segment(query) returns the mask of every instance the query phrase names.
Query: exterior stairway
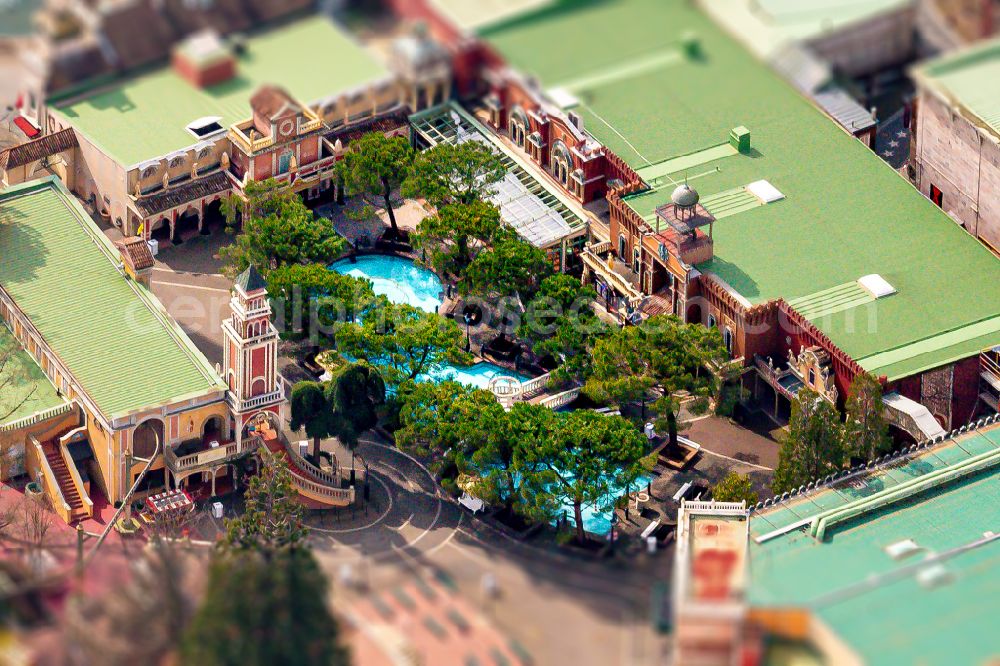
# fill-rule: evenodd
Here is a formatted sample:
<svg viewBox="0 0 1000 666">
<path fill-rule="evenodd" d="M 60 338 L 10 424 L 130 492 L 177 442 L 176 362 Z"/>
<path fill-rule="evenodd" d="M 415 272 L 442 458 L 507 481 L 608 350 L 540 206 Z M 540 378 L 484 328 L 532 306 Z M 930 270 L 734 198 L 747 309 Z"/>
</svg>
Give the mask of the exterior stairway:
<svg viewBox="0 0 1000 666">
<path fill-rule="evenodd" d="M 348 506 L 354 502 L 355 494 L 355 487 L 343 488 L 339 474 L 330 474 L 319 469 L 300 456 L 284 441 L 273 439 L 261 439 L 261 445 L 273 453 L 285 459 L 292 476 L 293 484 L 298 492 L 300 502 L 308 508 L 321 509 Z"/>
<path fill-rule="evenodd" d="M 72 475 L 59 451 L 59 444 L 55 441 L 51 440 L 42 444 L 42 449 L 50 467 L 65 502 L 69 505 L 72 519 L 77 520 L 87 517 L 88 513 L 83 500 L 74 483 Z"/>
</svg>

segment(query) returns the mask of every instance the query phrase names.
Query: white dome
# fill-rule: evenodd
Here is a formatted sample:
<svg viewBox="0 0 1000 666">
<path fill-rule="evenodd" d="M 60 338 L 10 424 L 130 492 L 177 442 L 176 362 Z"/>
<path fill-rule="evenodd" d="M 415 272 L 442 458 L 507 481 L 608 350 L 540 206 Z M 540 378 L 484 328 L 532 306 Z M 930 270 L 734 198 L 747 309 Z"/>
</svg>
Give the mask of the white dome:
<svg viewBox="0 0 1000 666">
<path fill-rule="evenodd" d="M 678 206 L 688 208 L 697 205 L 700 197 L 697 191 L 686 183 L 676 187 L 671 196 L 671 201 Z"/>
</svg>

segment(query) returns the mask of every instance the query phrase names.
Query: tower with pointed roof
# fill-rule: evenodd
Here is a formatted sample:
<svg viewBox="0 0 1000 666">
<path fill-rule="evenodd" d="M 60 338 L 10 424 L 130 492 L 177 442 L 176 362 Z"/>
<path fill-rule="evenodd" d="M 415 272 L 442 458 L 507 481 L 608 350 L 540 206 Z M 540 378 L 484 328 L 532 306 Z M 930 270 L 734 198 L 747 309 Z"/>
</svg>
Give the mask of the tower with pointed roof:
<svg viewBox="0 0 1000 666">
<path fill-rule="evenodd" d="M 232 316 L 222 324 L 225 340 L 223 374 L 228 386 L 227 399 L 230 403 L 235 421 L 235 434 L 238 442 L 246 436 L 250 427 L 279 430 L 285 397 L 277 369 L 278 332 L 270 320 L 271 308 L 266 296 L 266 281 L 252 264 L 237 277 L 233 286 L 230 304 Z"/>
</svg>

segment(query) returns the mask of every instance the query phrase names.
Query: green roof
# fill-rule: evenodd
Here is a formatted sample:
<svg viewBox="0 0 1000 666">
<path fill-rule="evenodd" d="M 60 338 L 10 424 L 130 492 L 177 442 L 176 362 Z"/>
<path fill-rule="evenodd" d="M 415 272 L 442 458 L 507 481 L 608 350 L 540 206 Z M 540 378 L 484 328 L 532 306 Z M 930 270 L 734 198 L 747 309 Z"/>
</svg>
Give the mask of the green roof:
<svg viewBox="0 0 1000 666">
<path fill-rule="evenodd" d="M 1000 39 L 994 39 L 967 50 L 932 61 L 916 69 L 914 75 L 932 88 L 947 97 L 950 103 L 963 107 L 972 115 L 978 118 L 982 125 L 991 129 L 993 133 L 1000 135 Z"/>
<path fill-rule="evenodd" d="M 874 500 L 909 479 L 920 478 L 971 459 L 975 455 L 1000 450 L 1000 427 L 995 426 L 948 440 L 904 462 L 778 504 L 775 508 L 751 514 L 750 571 L 749 599 L 752 605 L 777 607 L 804 606 L 813 610 L 869 664 L 985 664 L 997 651 L 995 628 L 996 593 L 1000 586 L 1000 539 L 974 546 L 1000 522 L 1000 468 L 995 461 L 982 470 L 895 503 L 879 506 L 830 529 L 823 541 L 815 540 L 803 526 L 759 543 L 755 539 L 776 529 L 866 496 Z M 968 546 L 941 562 L 945 577 L 936 587 L 922 584 L 916 576 L 927 567 L 914 566 L 927 557 Z M 896 560 L 883 549 L 911 538 L 920 551 Z"/>
<path fill-rule="evenodd" d="M 697 269 L 715 274 L 752 304 L 783 298 L 791 302 L 877 272 L 897 289 L 896 294 L 816 319 L 814 323 L 855 360 L 914 345 L 912 363 L 904 351 L 884 364 L 875 357 L 873 371 L 897 373 L 919 366 L 935 367 L 1000 341 L 1000 335 L 984 334 L 981 324 L 1000 315 L 1000 290 L 981 287 L 1000 281 L 1000 261 L 859 141 L 853 138 L 685 0 L 620 0 L 597 3 L 561 1 L 557 6 L 482 32 L 515 68 L 538 76 L 546 88 L 563 87 L 580 101 L 573 109 L 584 117 L 587 131 L 652 180 L 653 190 L 630 198 L 627 203 L 649 220 L 656 206 L 668 202 L 671 190 L 686 177 L 719 219 L 714 226 L 714 258 Z M 786 198 L 760 206 L 739 194 L 750 182 L 769 180 Z M 721 149 L 733 128 L 743 125 L 751 131 L 751 153 L 743 154 Z M 698 35 L 700 55 L 690 56 L 683 46 L 686 32 Z"/>
<path fill-rule="evenodd" d="M 310 104 L 388 76 L 388 72 L 371 54 L 325 17 L 310 17 L 247 39 L 245 52 L 237 58 L 236 76 L 228 81 L 203 89 L 192 85 L 167 66 L 104 87 L 82 98 L 77 97 L 54 103 L 54 111 L 118 162 L 128 167 L 178 151 L 198 143 L 199 139 L 185 129 L 187 125 L 200 118 L 219 116 L 224 127 L 251 117 L 250 98 L 263 84 L 279 84 L 302 103 Z"/>
<path fill-rule="evenodd" d="M 222 381 L 149 291 L 123 276 L 116 250 L 59 180 L 53 177 L 0 191 L 0 201 L 4 222 L 0 226 L 0 283 L 109 420 L 131 412 L 226 389 Z"/>
<path fill-rule="evenodd" d="M 55 387 L 29 354 L 24 351 L 7 327 L 0 320 L 0 355 L 6 356 L 9 350 L 16 346 L 17 350 L 8 360 L 0 381 L 3 389 L 0 393 L 0 425 L 11 422 L 60 405 L 65 401 L 58 395 Z"/>
<path fill-rule="evenodd" d="M 432 0 L 432 4 L 454 25 L 462 30 L 477 30 L 553 3 L 552 0 Z"/>
</svg>

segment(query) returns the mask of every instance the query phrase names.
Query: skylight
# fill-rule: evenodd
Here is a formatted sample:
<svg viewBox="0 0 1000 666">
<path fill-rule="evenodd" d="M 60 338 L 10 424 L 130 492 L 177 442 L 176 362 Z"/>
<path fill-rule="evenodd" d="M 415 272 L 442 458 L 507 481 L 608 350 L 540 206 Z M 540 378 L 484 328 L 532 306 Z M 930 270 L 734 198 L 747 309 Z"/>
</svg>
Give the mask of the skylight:
<svg viewBox="0 0 1000 666">
<path fill-rule="evenodd" d="M 198 138 L 202 138 L 219 132 L 224 129 L 220 122 L 223 119 L 220 117 L 202 117 L 190 123 L 186 126 L 187 130 Z"/>
</svg>

